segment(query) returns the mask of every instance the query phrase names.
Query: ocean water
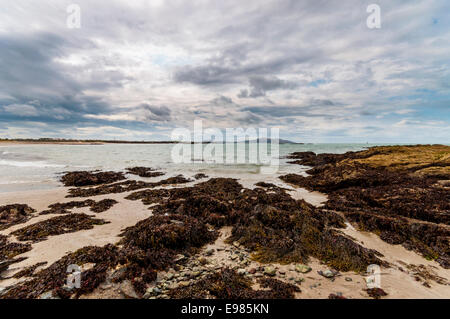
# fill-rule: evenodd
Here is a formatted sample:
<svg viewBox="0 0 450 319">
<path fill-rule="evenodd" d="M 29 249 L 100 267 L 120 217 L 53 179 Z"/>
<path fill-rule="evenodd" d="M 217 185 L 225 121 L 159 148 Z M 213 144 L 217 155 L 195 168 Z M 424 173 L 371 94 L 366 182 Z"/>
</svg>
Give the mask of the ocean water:
<svg viewBox="0 0 450 319">
<path fill-rule="evenodd" d="M 145 179 L 143 180 L 154 181 L 181 174 L 187 177 L 191 177 L 198 173 L 203 173 L 211 177 L 230 177 L 239 179 L 244 186 L 249 187 L 259 181 L 271 182 L 277 185 L 284 186 L 278 176 L 290 173 L 302 174 L 309 168 L 298 165 L 288 164 L 285 156 L 292 152 L 303 151 L 312 151 L 316 153 L 341 153 L 362 150 L 376 144 L 279 144 L 279 160 L 274 170 L 268 173 L 261 168 L 266 165 L 249 162 L 250 151 L 254 150 L 247 144 L 236 144 L 234 154 L 245 152 L 245 161 L 226 163 L 203 161 L 192 157 L 190 161 L 178 163 L 173 159 L 172 153 L 174 144 L 116 144 L 94 145 L 76 145 L 33 144 L 28 145 L 14 145 L 0 146 L 0 192 L 23 191 L 61 187 L 58 181 L 63 172 L 77 170 L 107 170 L 124 171 L 126 167 L 139 166 L 151 167 L 162 171 L 167 174 L 159 178 Z M 233 144 L 224 146 L 224 157 L 229 153 Z M 129 177 L 135 179 L 141 179 L 133 174 Z"/>
</svg>

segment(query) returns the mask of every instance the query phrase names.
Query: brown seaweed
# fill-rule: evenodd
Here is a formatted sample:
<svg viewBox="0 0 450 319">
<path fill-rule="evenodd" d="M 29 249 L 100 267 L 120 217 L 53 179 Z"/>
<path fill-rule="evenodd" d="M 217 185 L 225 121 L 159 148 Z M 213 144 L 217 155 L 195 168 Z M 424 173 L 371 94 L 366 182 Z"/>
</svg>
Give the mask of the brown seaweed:
<svg viewBox="0 0 450 319">
<path fill-rule="evenodd" d="M 97 219 L 83 213 L 77 214 L 68 214 L 47 219 L 25 227 L 12 232 L 12 235 L 15 235 L 19 241 L 26 241 L 30 240 L 34 242 L 45 240 L 49 236 L 51 236 L 83 230 L 94 228 L 94 225 L 102 225 L 110 222 L 101 219 Z"/>
</svg>

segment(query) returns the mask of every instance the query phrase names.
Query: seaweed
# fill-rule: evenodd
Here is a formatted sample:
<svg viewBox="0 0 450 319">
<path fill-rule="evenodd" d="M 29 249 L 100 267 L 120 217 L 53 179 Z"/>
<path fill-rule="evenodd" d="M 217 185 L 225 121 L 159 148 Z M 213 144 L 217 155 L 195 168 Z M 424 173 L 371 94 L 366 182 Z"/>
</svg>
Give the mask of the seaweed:
<svg viewBox="0 0 450 319">
<path fill-rule="evenodd" d="M 110 199 L 103 199 L 91 205 L 90 210 L 96 213 L 100 213 L 108 210 L 113 206 L 118 203 L 116 200 Z"/>
<path fill-rule="evenodd" d="M 66 186 L 74 186 L 78 187 L 83 186 L 89 186 L 96 185 L 107 184 L 126 179 L 122 172 L 114 172 L 110 171 L 104 172 L 75 171 L 72 172 L 68 172 L 64 174 L 61 178 L 61 182 Z"/>
<path fill-rule="evenodd" d="M 24 223 L 30 219 L 35 211 L 34 209 L 25 204 L 12 204 L 10 205 L 0 206 L 0 230 L 3 230 L 17 224 Z"/>
<path fill-rule="evenodd" d="M 106 211 L 119 202 L 112 199 L 104 199 L 97 202 L 91 199 L 88 199 L 84 201 L 72 201 L 64 203 L 57 203 L 49 205 L 49 209 L 43 211 L 39 213 L 39 215 L 54 214 L 69 214 L 71 209 L 75 208 L 90 207 L 90 210 L 96 213 L 100 213 Z"/>
<path fill-rule="evenodd" d="M 313 190 L 317 190 L 328 194 L 328 200 L 325 205 L 326 210 L 342 212 L 345 218 L 360 228 L 378 234 L 382 240 L 392 244 L 401 244 L 408 249 L 421 253 L 425 258 L 437 260 L 445 269 L 450 267 L 449 231 L 450 219 L 450 192 L 441 179 L 450 180 L 450 147 L 438 145 L 430 146 L 411 146 L 377 147 L 364 151 L 341 154 L 316 154 L 309 152 L 292 154 L 291 157 L 297 159 L 297 164 L 314 166 L 306 172 L 312 175 L 306 177 L 292 174 L 280 177 L 283 181 Z"/>
<path fill-rule="evenodd" d="M 141 177 L 145 177 L 147 178 L 152 177 L 156 177 L 164 175 L 165 173 L 157 171 L 154 170 L 154 169 L 146 167 L 130 167 L 132 168 L 127 168 L 127 173 L 140 176 Z"/>
<path fill-rule="evenodd" d="M 95 187 L 85 188 L 73 188 L 69 189 L 69 194 L 65 197 L 87 197 L 107 194 L 116 193 L 121 193 L 125 192 L 132 191 L 144 188 L 153 188 L 155 187 L 173 184 L 179 184 L 191 182 L 191 180 L 186 178 L 181 175 L 176 176 L 161 180 L 157 182 L 147 182 L 131 180 L 105 185 Z"/>
<path fill-rule="evenodd" d="M 77 214 L 69 214 L 55 217 L 24 227 L 13 232 L 10 234 L 17 236 L 18 241 L 25 241 L 30 240 L 34 242 L 45 240 L 48 236 L 52 236 L 66 233 L 75 232 L 81 230 L 91 229 L 95 225 L 102 225 L 110 222 L 101 219 L 97 219 L 83 213 Z"/>
<path fill-rule="evenodd" d="M 202 173 L 198 173 L 194 175 L 194 177 L 196 180 L 203 179 L 208 177 L 206 174 Z"/>
<path fill-rule="evenodd" d="M 379 288 L 367 288 L 366 291 L 370 297 L 374 298 L 375 299 L 380 299 L 380 298 L 388 295 L 383 289 Z"/>
<path fill-rule="evenodd" d="M 46 264 L 48 263 L 46 262 L 40 262 L 30 266 L 29 266 L 20 271 L 13 275 L 14 278 L 18 279 L 24 277 L 32 277 L 33 275 L 33 274 L 37 268 Z"/>
<path fill-rule="evenodd" d="M 7 236 L 0 234 L 0 273 L 8 269 L 9 265 L 19 262 L 27 258 L 25 257 L 13 258 L 32 249 L 31 244 L 19 243 L 10 243 Z"/>
<path fill-rule="evenodd" d="M 252 290 L 252 281 L 248 278 L 236 273 L 236 271 L 228 268 L 219 271 L 207 276 L 207 277 L 199 280 L 192 285 L 187 287 L 180 287 L 169 290 L 168 294 L 171 298 L 180 299 L 194 299 L 207 298 L 230 299 L 281 299 L 294 298 L 294 294 L 301 291 L 297 286 L 274 279 L 270 278 L 263 278 L 259 281 L 262 287 L 271 289 L 267 290 Z"/>
</svg>

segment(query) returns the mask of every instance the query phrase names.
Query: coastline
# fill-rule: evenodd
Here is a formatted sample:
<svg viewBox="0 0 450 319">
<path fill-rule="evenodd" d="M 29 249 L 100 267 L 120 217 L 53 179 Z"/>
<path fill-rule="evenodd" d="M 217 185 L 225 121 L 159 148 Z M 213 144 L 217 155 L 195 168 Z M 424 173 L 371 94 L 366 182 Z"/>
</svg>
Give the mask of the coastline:
<svg viewBox="0 0 450 319">
<path fill-rule="evenodd" d="M 118 202 L 112 208 L 100 213 L 93 213 L 88 207 L 72 208 L 71 213 L 82 213 L 106 220 L 107 224 L 94 226 L 94 228 L 50 236 L 45 240 L 32 243 L 32 249 L 17 256 L 27 258 L 12 264 L 8 270 L 1 274 L 0 287 L 5 288 L 22 283 L 26 278 L 13 278 L 14 274 L 44 261 L 48 264 L 38 267 L 37 271 L 44 269 L 67 255 L 87 246 L 103 246 L 109 244 L 117 244 L 121 238 L 119 234 L 125 229 L 152 216 L 152 205 L 148 206 L 144 201 L 125 198 L 131 194 L 141 192 L 136 190 L 93 196 L 67 198 L 69 187 L 60 187 L 55 189 L 0 193 L 0 206 L 19 203 L 27 204 L 39 213 L 47 209 L 50 204 L 92 199 L 96 201 L 111 199 Z M 285 264 L 276 262 L 262 263 L 251 258 L 250 251 L 241 245 L 225 241 L 231 234 L 231 226 L 217 228 L 219 235 L 217 239 L 203 246 L 198 253 L 187 258 L 184 262 L 186 270 L 169 269 L 158 272 L 158 281 L 168 282 L 168 288 L 175 289 L 187 280 L 191 284 L 195 284 L 195 278 L 172 282 L 174 274 L 189 272 L 209 273 L 223 266 L 238 270 L 245 270 L 246 274 L 253 269 L 261 269 L 255 274 L 268 275 L 268 268 L 274 269 L 270 277 L 289 284 L 294 282 L 302 291 L 294 293 L 294 298 L 327 298 L 332 294 L 349 298 L 370 298 L 365 291 L 366 287 L 366 274 L 354 271 L 341 271 L 330 279 L 316 273 L 330 268 L 323 262 L 312 256 L 307 265 L 313 269 L 306 273 L 299 273 L 296 268 L 296 263 Z M 365 248 L 374 249 L 383 256 L 379 258 L 390 265 L 382 268 L 382 287 L 388 294 L 385 298 L 448 298 L 450 294 L 450 285 L 436 282 L 432 278 L 443 278 L 446 282 L 450 277 L 450 270 L 444 268 L 434 260 L 427 260 L 417 252 L 398 245 L 387 243 L 374 233 L 355 228 L 351 223 L 346 223 L 344 228 L 335 229 Z M 80 298 L 117 298 L 140 297 L 132 293 L 133 289 L 126 280 L 120 284 L 110 283 L 96 288 L 91 292 L 83 294 Z M 296 185 L 295 190 L 289 190 L 285 193 L 295 200 L 304 200 L 319 209 L 330 200 L 330 194 L 309 190 Z M 10 233 L 60 215 L 55 214 L 41 215 L 35 214 L 28 220 L 0 231 L 0 235 L 8 236 L 10 243 L 18 242 L 16 237 Z M 163 185 L 151 189 L 166 189 L 194 187 L 206 179 L 183 184 Z M 197 262 L 203 258 L 209 260 L 208 264 L 202 265 Z M 416 278 L 424 274 L 428 276 L 425 282 Z M 235 257 L 243 255 L 245 263 Z M 267 193 L 279 190 L 268 188 Z M 257 283 L 253 288 L 261 289 Z M 151 284 L 149 289 L 157 288 Z M 215 254 L 208 254 L 212 249 Z M 320 209 L 316 214 L 324 212 Z"/>
</svg>

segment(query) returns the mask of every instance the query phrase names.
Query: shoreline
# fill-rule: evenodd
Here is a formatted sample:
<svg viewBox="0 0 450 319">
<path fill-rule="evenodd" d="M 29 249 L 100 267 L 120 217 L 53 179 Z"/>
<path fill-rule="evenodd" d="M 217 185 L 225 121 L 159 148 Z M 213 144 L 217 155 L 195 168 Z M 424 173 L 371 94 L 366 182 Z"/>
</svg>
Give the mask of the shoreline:
<svg viewBox="0 0 450 319">
<path fill-rule="evenodd" d="M 189 181 L 181 181 L 177 184 L 146 185 L 93 196 L 94 192 L 84 197 L 67 197 L 69 186 L 50 189 L 0 193 L 0 206 L 19 203 L 28 205 L 35 210 L 30 219 L 1 230 L 0 235 L 5 236 L 10 243 L 21 243 L 11 233 L 67 214 L 56 214 L 38 215 L 52 204 L 88 201 L 115 200 L 116 204 L 102 212 L 94 213 L 91 204 L 68 209 L 71 214 L 83 214 L 104 220 L 106 224 L 95 225 L 91 228 L 49 236 L 43 240 L 31 243 L 31 250 L 18 254 L 16 258 L 27 257 L 12 264 L 9 269 L 1 273 L 0 291 L 28 282 L 29 277 L 13 278 L 15 274 L 34 266 L 39 265 L 35 273 L 58 263 L 68 255 L 89 246 L 104 247 L 109 244 L 116 246 L 123 237 L 118 237 L 126 228 L 140 230 L 137 226 L 158 217 L 154 214 L 163 207 L 175 211 L 168 225 L 185 224 L 177 220 L 185 209 L 184 204 L 191 196 L 184 197 L 183 189 L 195 193 L 200 185 L 211 183 L 211 198 L 199 197 L 202 209 L 213 210 L 223 207 L 214 200 L 214 187 L 219 187 L 220 192 L 229 189 L 220 197 L 234 192 L 232 180 L 215 177 Z M 243 243 L 229 241 L 235 234 L 232 226 L 219 224 L 208 230 L 218 233 L 218 238 L 181 255 L 183 261 L 158 272 L 156 279 L 147 285 L 146 293 L 142 295 L 137 294 L 131 280 L 117 282 L 108 280 L 91 291 L 81 294 L 80 298 L 168 298 L 168 294 L 186 293 L 200 281 L 209 278 L 225 266 L 253 281 L 252 291 L 262 291 L 258 280 L 269 278 L 292 287 L 298 287 L 302 291 L 292 292 L 294 298 L 330 298 L 334 296 L 349 298 L 370 298 L 366 291 L 366 274 L 360 270 L 332 271 L 329 278 L 319 272 L 333 269 L 324 261 L 312 256 L 307 264 L 310 271 L 299 271 L 299 262 L 284 263 L 279 261 L 263 262 L 254 256 L 254 252 Z M 327 170 L 313 170 L 306 176 L 281 177 L 281 184 L 292 186 L 288 190 L 269 183 L 258 185 L 245 185 L 241 192 L 249 192 L 250 196 L 274 196 L 274 200 L 279 197 L 283 206 L 288 204 L 286 196 L 298 203 L 305 212 L 312 211 L 316 218 L 328 220 L 330 234 L 347 241 L 350 248 L 354 245 L 362 258 L 371 251 L 376 252 L 383 263 L 381 267 L 382 288 L 388 295 L 382 298 L 426 298 L 447 299 L 450 295 L 450 269 L 444 267 L 435 260 L 428 260 L 417 251 L 398 244 L 389 243 L 375 230 L 368 232 L 363 229 L 344 211 L 331 212 L 330 207 L 336 199 L 335 190 L 329 191 L 324 185 L 323 192 L 316 189 L 321 184 L 320 176 Z M 321 158 L 308 157 L 303 153 L 295 164 L 316 166 L 312 161 L 322 161 Z M 124 183 L 111 180 L 105 184 L 81 187 L 89 189 Z M 371 156 L 361 159 L 366 163 L 380 163 L 380 156 L 377 152 L 373 162 Z M 167 202 L 163 199 L 169 191 L 182 196 Z M 423 174 L 430 174 L 429 165 L 417 164 Z M 107 278 L 124 269 L 118 266 L 108 273 Z M 333 157 L 346 158 L 348 154 L 325 157 L 325 161 L 334 161 Z M 340 183 L 335 177 L 327 176 L 326 183 Z M 147 236 L 147 229 L 143 228 L 139 233 L 139 237 Z M 338 227 L 340 218 L 347 219 L 344 226 Z M 82 267 L 96 267 L 88 263 Z M 225 184 L 215 185 L 215 180 Z M 207 223 L 197 216 L 199 222 Z M 333 174 L 339 171 L 334 167 Z M 434 168 L 430 173 L 437 174 Z M 403 217 L 399 216 L 397 220 L 402 221 Z M 442 223 L 443 230 L 448 226 Z M 356 178 L 351 173 L 349 178 Z M 38 265 L 44 261 L 48 264 Z M 245 181 L 237 181 L 243 185 Z M 314 184 L 309 183 L 314 178 Z"/>
<path fill-rule="evenodd" d="M 32 244 L 32 250 L 20 255 L 26 259 L 13 265 L 6 275 L 10 277 L 21 270 L 41 262 L 48 262 L 38 269 L 44 269 L 68 253 L 89 245 L 99 246 L 116 243 L 120 239 L 117 235 L 126 227 L 132 226 L 138 222 L 152 215 L 148 208 L 139 201 L 130 201 L 123 198 L 131 192 L 116 194 L 108 194 L 91 197 L 96 200 L 107 198 L 118 200 L 119 204 L 104 213 L 94 214 L 86 208 L 76 208 L 71 212 L 76 213 L 83 212 L 93 216 L 100 217 L 111 223 L 94 227 L 93 229 L 53 236 L 44 241 Z M 318 259 L 313 259 L 307 264 L 312 268 L 312 272 L 303 275 L 302 292 L 295 295 L 296 298 L 327 298 L 329 294 L 338 293 L 342 294 L 347 298 L 370 298 L 362 291 L 366 286 L 364 275 L 351 272 L 343 272 L 335 281 L 331 281 L 317 274 L 317 270 L 326 268 Z M 397 268 L 383 268 L 383 288 L 390 293 L 386 298 L 447 298 L 450 290 L 447 286 L 433 284 L 431 288 L 425 288 L 409 274 L 401 271 Z M 398 259 L 403 260 L 409 263 L 423 264 L 444 278 L 450 278 L 450 271 L 442 268 L 435 262 L 426 260 L 415 252 L 409 251 L 400 246 L 388 244 L 382 241 L 375 235 L 358 231 L 350 226 L 342 231 L 367 247 L 378 251 L 384 255 L 383 260 L 396 263 L 396 267 L 400 266 Z M 27 203 L 38 211 L 45 210 L 49 204 L 56 202 L 67 202 L 78 198 L 65 198 L 68 188 L 62 187 L 57 189 L 6 193 L 0 194 L 0 204 L 9 204 L 20 202 Z M 201 250 L 220 249 L 212 259 L 213 265 L 228 265 L 232 267 L 240 264 L 229 259 L 230 255 L 224 251 L 233 245 L 225 244 L 224 239 L 229 236 L 230 229 L 221 229 L 221 235 L 217 241 L 212 244 L 207 245 Z M 123 298 L 122 288 L 116 286 L 117 290 L 98 288 L 82 298 Z M 285 265 L 274 263 L 270 263 L 277 272 L 276 278 L 283 281 L 289 276 L 297 274 L 292 264 Z M 290 191 L 290 195 L 298 199 L 306 199 L 318 206 L 322 202 L 316 197 L 325 195 L 315 192 L 308 198 L 308 191 L 298 187 L 297 191 Z M 57 215 L 42 215 L 33 218 L 22 224 L 18 224 L 0 232 L 0 234 L 8 235 L 13 231 L 52 217 Z M 5 287 L 23 282 L 24 278 L 19 279 L 9 278 L 0 281 L 0 287 Z M 251 262 L 246 268 L 266 266 L 257 262 Z M 161 276 L 165 276 L 169 272 L 162 272 Z M 280 277 L 280 272 L 285 274 Z"/>
</svg>

